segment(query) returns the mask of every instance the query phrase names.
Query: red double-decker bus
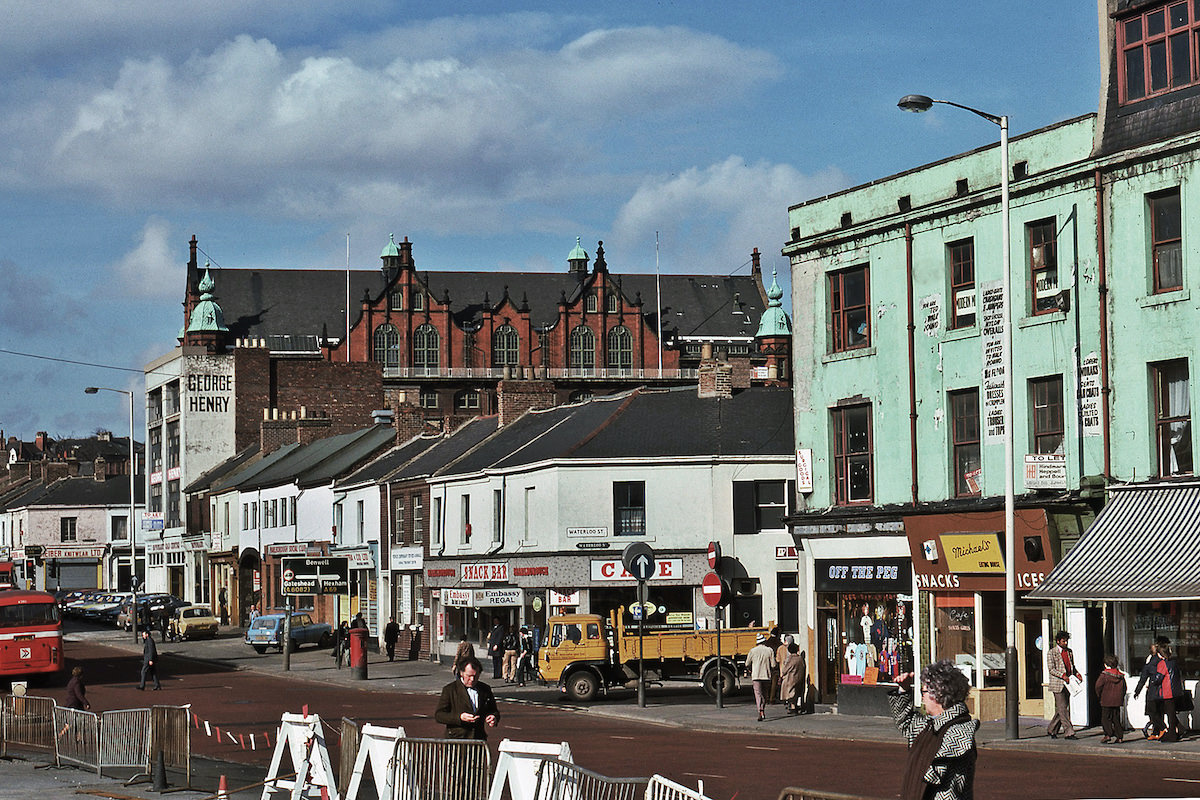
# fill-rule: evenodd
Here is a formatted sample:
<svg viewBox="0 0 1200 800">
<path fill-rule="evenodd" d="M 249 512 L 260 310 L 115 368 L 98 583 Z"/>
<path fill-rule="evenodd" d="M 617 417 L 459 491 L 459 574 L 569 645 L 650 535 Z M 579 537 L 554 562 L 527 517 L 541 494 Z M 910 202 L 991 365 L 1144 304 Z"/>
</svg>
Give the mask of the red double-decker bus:
<svg viewBox="0 0 1200 800">
<path fill-rule="evenodd" d="M 19 677 L 61 672 L 65 667 L 62 629 L 58 606 L 53 595 L 43 592 L 16 590 L 0 591 L 0 676 Z"/>
</svg>

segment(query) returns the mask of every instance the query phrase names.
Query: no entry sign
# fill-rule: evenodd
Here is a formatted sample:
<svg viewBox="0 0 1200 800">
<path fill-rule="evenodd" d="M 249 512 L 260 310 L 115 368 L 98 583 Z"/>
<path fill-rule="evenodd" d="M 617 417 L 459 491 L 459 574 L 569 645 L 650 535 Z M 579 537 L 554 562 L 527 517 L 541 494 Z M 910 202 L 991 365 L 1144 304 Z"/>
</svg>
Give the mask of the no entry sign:
<svg viewBox="0 0 1200 800">
<path fill-rule="evenodd" d="M 724 583 L 718 575 L 714 573 L 710 573 L 705 575 L 702 581 L 702 591 L 705 603 L 711 607 L 718 607 L 725 604 L 727 595 Z"/>
</svg>

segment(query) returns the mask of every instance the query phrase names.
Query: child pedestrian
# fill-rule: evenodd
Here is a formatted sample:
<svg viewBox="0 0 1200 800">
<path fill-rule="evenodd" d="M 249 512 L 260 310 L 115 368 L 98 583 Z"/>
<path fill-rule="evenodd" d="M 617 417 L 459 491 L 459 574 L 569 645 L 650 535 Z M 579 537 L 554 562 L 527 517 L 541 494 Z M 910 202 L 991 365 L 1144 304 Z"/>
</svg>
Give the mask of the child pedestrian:
<svg viewBox="0 0 1200 800">
<path fill-rule="evenodd" d="M 1100 699 L 1101 711 L 1101 721 L 1104 734 L 1101 743 L 1123 743 L 1124 724 L 1122 718 L 1122 713 L 1127 687 L 1126 679 L 1119 668 L 1119 662 L 1115 654 L 1109 654 L 1104 657 L 1105 669 L 1098 678 L 1095 685 L 1095 690 Z"/>
</svg>

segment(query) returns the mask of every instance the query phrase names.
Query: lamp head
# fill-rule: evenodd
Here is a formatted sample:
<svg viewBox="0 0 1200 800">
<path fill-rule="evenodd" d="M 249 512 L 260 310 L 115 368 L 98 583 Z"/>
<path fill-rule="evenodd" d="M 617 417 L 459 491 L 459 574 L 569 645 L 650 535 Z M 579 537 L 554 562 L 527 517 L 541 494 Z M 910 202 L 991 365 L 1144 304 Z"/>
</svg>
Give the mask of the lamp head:
<svg viewBox="0 0 1200 800">
<path fill-rule="evenodd" d="M 923 95 L 911 94 L 903 97 L 898 103 L 898 107 L 907 111 L 916 112 L 923 112 L 929 110 L 934 102 L 932 98 Z"/>
<path fill-rule="evenodd" d="M 97 394 L 100 388 L 92 386 L 84 388 L 84 392 L 88 394 Z"/>
</svg>

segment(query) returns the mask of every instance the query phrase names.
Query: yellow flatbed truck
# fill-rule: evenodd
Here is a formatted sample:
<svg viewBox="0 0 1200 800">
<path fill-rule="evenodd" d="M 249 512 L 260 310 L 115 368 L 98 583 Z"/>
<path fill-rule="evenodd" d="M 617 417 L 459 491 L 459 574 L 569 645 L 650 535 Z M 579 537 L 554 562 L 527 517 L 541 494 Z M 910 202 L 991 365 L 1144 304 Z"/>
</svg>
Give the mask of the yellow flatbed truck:
<svg viewBox="0 0 1200 800">
<path fill-rule="evenodd" d="M 623 610 L 615 609 L 607 620 L 597 615 L 577 614 L 551 617 L 548 621 L 549 639 L 539 654 L 539 671 L 543 681 L 555 683 L 575 701 L 586 702 L 614 687 L 636 688 L 640 644 L 636 624 L 626 627 Z M 723 693 L 729 694 L 736 690 L 738 677 L 743 671 L 746 655 L 755 644 L 757 635 L 769 633 L 768 627 L 722 628 L 718 658 L 716 629 L 646 630 L 643 635 L 643 657 L 647 680 L 697 680 L 711 696 L 716 696 L 718 679 L 723 677 Z"/>
</svg>

